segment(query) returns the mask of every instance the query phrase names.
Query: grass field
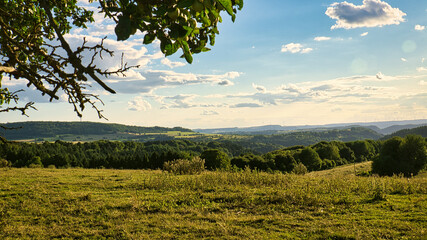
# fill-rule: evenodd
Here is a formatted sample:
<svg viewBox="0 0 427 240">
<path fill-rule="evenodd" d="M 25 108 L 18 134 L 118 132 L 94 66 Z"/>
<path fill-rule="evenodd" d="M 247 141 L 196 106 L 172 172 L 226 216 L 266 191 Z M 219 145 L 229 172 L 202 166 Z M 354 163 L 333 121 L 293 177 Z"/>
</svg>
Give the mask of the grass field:
<svg viewBox="0 0 427 240">
<path fill-rule="evenodd" d="M 222 172 L 208 172 L 192 176 L 176 176 L 159 171 L 64 169 L 0 169 L 0 239 L 137 239 L 361 239 L 427 239 L 427 177 L 406 178 L 396 177 L 356 177 L 345 167 L 333 174 L 324 172 L 304 176 L 262 173 L 246 171 L 238 173 Z"/>
</svg>

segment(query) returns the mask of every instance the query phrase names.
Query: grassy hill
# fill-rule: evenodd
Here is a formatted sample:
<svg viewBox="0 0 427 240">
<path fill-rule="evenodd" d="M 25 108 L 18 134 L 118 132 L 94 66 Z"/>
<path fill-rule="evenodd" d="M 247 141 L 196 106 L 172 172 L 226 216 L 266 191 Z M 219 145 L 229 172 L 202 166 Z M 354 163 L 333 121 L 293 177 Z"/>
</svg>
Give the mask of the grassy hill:
<svg viewBox="0 0 427 240">
<path fill-rule="evenodd" d="M 48 169 L 24 169 L 0 169 L 0 239 L 208 239 L 425 239 L 427 216 L 427 178 L 373 177 L 356 177 L 352 174 L 305 176 L 261 173 L 248 171 L 238 172 L 205 172 L 199 175 L 176 176 L 159 171 L 126 170 Z"/>
<path fill-rule="evenodd" d="M 199 135 L 191 130 L 179 127 L 172 128 L 158 127 L 146 127 L 130 126 L 119 124 L 112 124 L 89 122 L 53 122 L 38 121 L 34 122 L 22 122 L 1 124 L 4 128 L 9 128 L 9 130 L 4 130 L 0 133 L 7 139 L 12 140 L 35 139 L 41 141 L 47 140 L 48 141 L 62 140 L 69 141 L 89 141 L 106 139 L 111 140 L 134 140 L 143 139 L 154 140 L 173 139 L 173 136 L 177 135 Z"/>
</svg>

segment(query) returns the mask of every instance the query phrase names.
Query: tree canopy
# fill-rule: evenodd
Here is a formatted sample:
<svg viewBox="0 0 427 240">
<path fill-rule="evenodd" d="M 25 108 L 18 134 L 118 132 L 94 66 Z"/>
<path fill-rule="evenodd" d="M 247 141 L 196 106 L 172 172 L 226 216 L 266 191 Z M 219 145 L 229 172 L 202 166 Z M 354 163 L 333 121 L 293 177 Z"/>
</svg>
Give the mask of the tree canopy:
<svg viewBox="0 0 427 240">
<path fill-rule="evenodd" d="M 58 100 L 60 95 L 65 93 L 69 102 L 74 106 L 74 110 L 80 117 L 86 105 L 92 106 L 97 112 L 100 118 L 105 117 L 95 103 L 101 101 L 98 96 L 88 91 L 87 87 L 94 82 L 110 93 L 116 93 L 101 79 L 114 74 L 124 75 L 127 70 L 136 66 L 129 66 L 124 62 L 119 69 L 109 70 L 96 65 L 94 61 L 107 55 L 111 56 L 115 53 L 105 47 L 102 39 L 97 45 L 89 46 L 84 38 L 82 45 L 73 50 L 64 36 L 73 28 L 87 28 L 88 24 L 94 22 L 93 11 L 78 5 L 78 0 L 0 0 L 0 112 L 19 111 L 25 114 L 26 110 L 34 107 L 32 101 L 23 106 L 18 106 L 19 91 L 12 92 L 1 86 L 1 78 L 5 75 L 15 79 L 26 79 L 28 87 L 33 86 L 43 95 L 48 95 L 50 101 Z M 151 44 L 155 39 L 159 40 L 162 53 L 166 56 L 172 55 L 181 49 L 183 58 L 190 64 L 193 60 L 193 54 L 209 51 L 208 45 L 215 45 L 215 36 L 219 34 L 218 23 L 222 21 L 220 11 L 225 11 L 234 21 L 237 11 L 242 9 L 244 0 L 99 0 L 99 11 L 116 23 L 115 32 L 118 41 L 125 41 L 139 30 L 144 34 L 142 44 Z"/>
</svg>

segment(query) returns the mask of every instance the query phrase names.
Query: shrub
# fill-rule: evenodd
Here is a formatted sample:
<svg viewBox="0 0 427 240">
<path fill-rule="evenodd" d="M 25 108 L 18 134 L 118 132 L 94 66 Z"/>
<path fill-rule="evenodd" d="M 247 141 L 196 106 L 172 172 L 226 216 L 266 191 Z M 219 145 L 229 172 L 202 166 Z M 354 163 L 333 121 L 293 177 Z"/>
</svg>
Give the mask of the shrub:
<svg viewBox="0 0 427 240">
<path fill-rule="evenodd" d="M 305 175 L 308 171 L 304 164 L 300 162 L 294 167 L 294 168 L 292 172 L 293 173 L 297 174 L 298 175 Z"/>
<path fill-rule="evenodd" d="M 328 169 L 330 169 L 336 167 L 336 162 L 333 160 L 328 159 L 324 159 L 322 163 L 322 168 L 323 170 Z"/>
<path fill-rule="evenodd" d="M 27 162 L 28 167 L 32 168 L 36 168 L 43 167 L 43 165 L 40 157 L 38 156 L 34 156 L 31 160 Z"/>
<path fill-rule="evenodd" d="M 281 171 L 284 172 L 292 172 L 292 171 L 297 163 L 293 156 L 288 152 L 285 154 L 279 154 L 275 156 L 274 155 L 274 160 L 276 168 Z"/>
<path fill-rule="evenodd" d="M 56 169 L 56 166 L 52 164 L 50 166 L 49 164 L 47 168 L 52 169 Z"/>
<path fill-rule="evenodd" d="M 205 160 L 204 160 L 199 157 L 194 157 L 190 160 L 186 159 L 178 159 L 164 163 L 163 169 L 168 172 L 171 173 L 179 175 L 194 174 L 198 174 L 202 172 L 205 168 Z"/>
<path fill-rule="evenodd" d="M 205 160 L 206 168 L 210 170 L 221 169 L 227 169 L 230 167 L 231 163 L 230 159 L 227 154 L 217 149 L 211 149 L 203 152 L 200 157 Z"/>
<path fill-rule="evenodd" d="M 11 163 L 5 159 L 0 159 L 0 168 L 10 167 L 11 165 Z"/>
<path fill-rule="evenodd" d="M 32 168 L 41 168 L 44 166 L 37 164 L 31 164 L 27 167 Z"/>
<path fill-rule="evenodd" d="M 313 171 L 320 170 L 322 166 L 322 161 L 320 157 L 317 152 L 310 147 L 305 147 L 301 152 L 299 156 L 300 160 L 309 171 Z"/>
<path fill-rule="evenodd" d="M 355 159 L 356 162 L 360 162 L 369 161 L 377 154 L 377 150 L 373 142 L 366 140 L 361 140 L 357 141 L 348 143 L 347 144 L 351 149 L 354 153 Z"/>
</svg>

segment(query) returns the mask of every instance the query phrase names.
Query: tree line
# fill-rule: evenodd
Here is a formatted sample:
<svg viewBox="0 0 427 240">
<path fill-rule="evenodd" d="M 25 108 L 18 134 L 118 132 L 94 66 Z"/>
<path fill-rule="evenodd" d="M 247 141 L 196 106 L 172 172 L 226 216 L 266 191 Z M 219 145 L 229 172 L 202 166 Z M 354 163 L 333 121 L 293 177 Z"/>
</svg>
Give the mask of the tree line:
<svg viewBox="0 0 427 240">
<path fill-rule="evenodd" d="M 383 175 L 390 175 L 398 173 L 402 173 L 409 176 L 417 173 L 424 168 L 427 162 L 426 139 L 420 136 L 411 135 L 404 138 L 397 137 L 384 141 L 362 140 L 347 142 L 333 141 L 329 142 L 324 141 L 308 146 L 300 145 L 281 149 L 263 154 L 257 154 L 249 149 L 230 141 L 195 142 L 187 140 L 173 140 L 157 142 L 148 142 L 144 143 L 129 141 L 125 142 L 113 141 L 100 141 L 80 143 L 73 143 L 60 141 L 39 143 L 7 142 L 0 144 L 0 158 L 4 163 L 14 167 L 48 167 L 65 168 L 72 167 L 95 168 L 134 169 L 162 169 L 165 163 L 180 159 L 192 159 L 197 156 L 205 160 L 205 165 L 208 170 L 223 169 L 232 169 L 237 170 L 247 168 L 270 172 L 278 171 L 283 172 L 290 172 L 301 171 L 301 168 L 311 171 L 324 170 L 351 163 L 373 161 L 373 172 Z"/>
</svg>

